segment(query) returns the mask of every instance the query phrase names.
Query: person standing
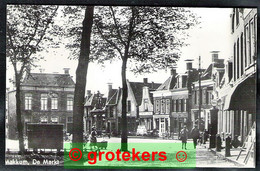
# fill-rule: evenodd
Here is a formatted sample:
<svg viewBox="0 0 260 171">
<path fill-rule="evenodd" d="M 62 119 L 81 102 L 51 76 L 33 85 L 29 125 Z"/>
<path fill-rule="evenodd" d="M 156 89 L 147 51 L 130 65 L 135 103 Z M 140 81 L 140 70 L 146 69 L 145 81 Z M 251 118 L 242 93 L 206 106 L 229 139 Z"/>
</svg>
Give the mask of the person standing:
<svg viewBox="0 0 260 171">
<path fill-rule="evenodd" d="M 187 130 L 186 126 L 185 124 L 183 128 L 180 132 L 180 138 L 182 141 L 182 149 L 184 149 L 184 147 L 186 151 L 187 148 L 186 147 L 188 135 L 188 128 Z"/>
<path fill-rule="evenodd" d="M 196 149 L 197 143 L 198 138 L 200 137 L 200 133 L 198 127 L 197 129 L 197 125 L 194 125 L 194 127 L 191 132 L 191 136 L 193 140 L 194 145 L 194 149 Z"/>
<path fill-rule="evenodd" d="M 91 150 L 93 146 L 95 148 L 97 145 L 97 137 L 96 139 L 97 133 L 95 128 L 93 125 L 91 133 L 90 137 L 91 135 L 90 140 L 90 146 Z"/>
</svg>

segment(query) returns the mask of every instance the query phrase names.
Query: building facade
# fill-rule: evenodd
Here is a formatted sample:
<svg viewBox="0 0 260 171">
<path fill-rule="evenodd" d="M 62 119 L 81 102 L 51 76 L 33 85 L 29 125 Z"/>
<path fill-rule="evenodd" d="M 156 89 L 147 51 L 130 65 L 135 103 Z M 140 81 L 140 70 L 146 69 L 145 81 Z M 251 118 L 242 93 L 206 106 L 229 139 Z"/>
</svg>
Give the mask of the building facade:
<svg viewBox="0 0 260 171">
<path fill-rule="evenodd" d="M 213 90 L 215 84 L 213 83 L 219 84 L 223 77 L 224 73 L 224 59 L 219 59 L 219 52 L 217 51 L 212 51 L 211 54 L 212 55 L 212 59 L 211 63 L 206 70 L 201 73 L 201 86 L 199 86 L 199 81 L 197 80 L 198 81 L 192 83 L 192 96 L 191 115 L 192 125 L 196 124 L 199 125 L 200 130 L 202 131 L 206 130 L 208 132 L 211 126 L 211 114 L 210 112 L 212 108 Z M 201 91 L 201 103 L 200 100 L 200 89 Z M 200 106 L 202 108 L 199 108 L 199 104 Z M 199 113 L 199 109 L 201 110 Z"/>
<path fill-rule="evenodd" d="M 190 130 L 191 120 L 191 99 L 190 101 L 191 95 L 191 83 L 197 78 L 198 74 L 197 69 L 192 68 L 192 62 L 188 60 L 185 74 L 177 74 L 175 69 L 171 69 L 171 75 L 157 90 L 153 92 L 154 104 L 154 114 L 153 118 L 154 122 L 154 129 L 157 129 L 159 132 L 159 136 L 163 136 L 167 134 L 175 135 L 179 135 L 179 132 L 185 124 Z"/>
<path fill-rule="evenodd" d="M 140 105 L 139 106 L 139 125 L 144 126 L 145 126 L 146 130 L 149 131 L 153 130 L 153 116 L 154 112 L 152 92 L 153 92 L 161 85 L 157 83 L 148 83 L 148 79 L 146 78 L 144 78 L 143 85 L 140 86 L 139 91 L 140 91 L 142 87 L 142 97 L 136 97 L 141 99 L 139 100 L 138 100 Z"/>
<path fill-rule="evenodd" d="M 241 137 L 242 143 L 246 138 L 249 131 L 255 121 L 256 109 L 256 72 L 257 46 L 257 9 L 246 9 L 234 8 L 231 14 L 231 33 L 233 42 L 231 45 L 233 52 L 230 59 L 226 63 L 224 76 L 219 85 L 215 85 L 215 98 L 219 112 L 218 113 L 218 133 L 224 135 L 227 133 L 232 134 L 232 139 L 236 135 Z"/>
<path fill-rule="evenodd" d="M 74 82 L 69 74 L 69 69 L 65 69 L 65 73 L 63 74 L 34 73 L 27 74 L 24 79 L 21 85 L 21 109 L 22 121 L 24 129 L 24 133 L 26 134 L 26 127 L 27 123 L 62 123 L 64 131 L 71 133 L 72 129 L 73 102 L 74 90 L 75 85 Z M 17 139 L 16 106 L 16 100 L 15 96 L 16 92 L 15 90 L 8 93 L 8 109 L 9 139 Z"/>
<path fill-rule="evenodd" d="M 98 91 L 96 92 L 98 93 L 91 94 L 88 90 L 88 95 L 86 98 L 84 106 L 84 132 L 86 133 L 90 133 L 91 131 L 92 126 L 95 126 L 98 134 L 102 134 L 101 133 L 106 131 L 106 126 L 104 120 L 105 122 L 106 116 L 106 112 L 105 108 L 106 98 L 102 97 L 105 96 Z"/>
</svg>

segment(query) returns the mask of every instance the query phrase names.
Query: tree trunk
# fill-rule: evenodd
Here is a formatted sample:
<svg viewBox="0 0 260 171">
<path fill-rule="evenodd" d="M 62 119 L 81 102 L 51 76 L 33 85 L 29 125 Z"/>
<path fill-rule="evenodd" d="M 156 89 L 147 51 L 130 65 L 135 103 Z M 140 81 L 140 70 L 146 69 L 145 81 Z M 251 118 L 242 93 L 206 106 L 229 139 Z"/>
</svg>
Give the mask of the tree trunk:
<svg viewBox="0 0 260 171">
<path fill-rule="evenodd" d="M 84 102 L 86 83 L 87 71 L 89 62 L 90 46 L 90 40 L 93 21 L 94 6 L 87 6 L 86 9 L 85 13 L 85 17 L 83 21 L 83 28 L 81 40 L 80 53 L 78 64 L 76 72 L 76 81 L 74 94 L 73 113 L 73 143 L 79 143 L 77 144 L 73 144 L 74 149 L 76 147 L 80 149 L 83 149 L 83 124 L 84 106 Z"/>
<path fill-rule="evenodd" d="M 23 128 L 21 112 L 21 96 L 20 87 L 21 79 L 18 73 L 15 73 L 16 89 L 16 106 L 17 122 L 18 139 L 19 141 L 19 152 L 20 154 L 24 154 L 25 147 L 24 146 Z"/>
<path fill-rule="evenodd" d="M 121 71 L 122 81 L 122 113 L 121 118 L 122 116 L 121 126 L 122 130 L 121 135 L 121 151 L 128 151 L 127 138 L 127 110 L 126 112 L 127 104 L 127 87 L 126 78 L 126 74 L 127 58 L 124 58 L 122 61 L 122 67 Z"/>
</svg>

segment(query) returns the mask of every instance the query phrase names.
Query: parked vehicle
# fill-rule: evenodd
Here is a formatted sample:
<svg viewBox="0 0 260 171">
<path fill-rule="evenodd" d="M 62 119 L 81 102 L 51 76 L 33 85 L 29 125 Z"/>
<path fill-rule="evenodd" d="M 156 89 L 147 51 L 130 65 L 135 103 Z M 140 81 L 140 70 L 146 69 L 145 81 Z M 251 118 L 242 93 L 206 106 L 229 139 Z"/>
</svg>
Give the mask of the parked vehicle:
<svg viewBox="0 0 260 171">
<path fill-rule="evenodd" d="M 147 135 L 147 130 L 145 126 L 143 125 L 139 125 L 137 129 L 136 135 L 138 135 L 136 136 L 140 135 L 142 136 Z"/>
</svg>

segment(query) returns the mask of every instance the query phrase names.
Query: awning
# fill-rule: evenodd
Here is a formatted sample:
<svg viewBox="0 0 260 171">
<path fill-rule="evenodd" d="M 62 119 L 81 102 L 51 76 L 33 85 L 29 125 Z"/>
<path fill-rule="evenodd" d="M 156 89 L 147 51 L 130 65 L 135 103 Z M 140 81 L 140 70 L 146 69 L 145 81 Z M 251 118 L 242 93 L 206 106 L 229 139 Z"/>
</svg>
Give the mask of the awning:
<svg viewBox="0 0 260 171">
<path fill-rule="evenodd" d="M 256 80 L 255 75 L 251 75 L 253 76 L 249 77 L 241 83 L 232 88 L 230 92 L 225 98 L 224 107 L 223 109 L 226 110 L 242 110 L 246 111 L 255 112 L 256 110 Z"/>
</svg>

